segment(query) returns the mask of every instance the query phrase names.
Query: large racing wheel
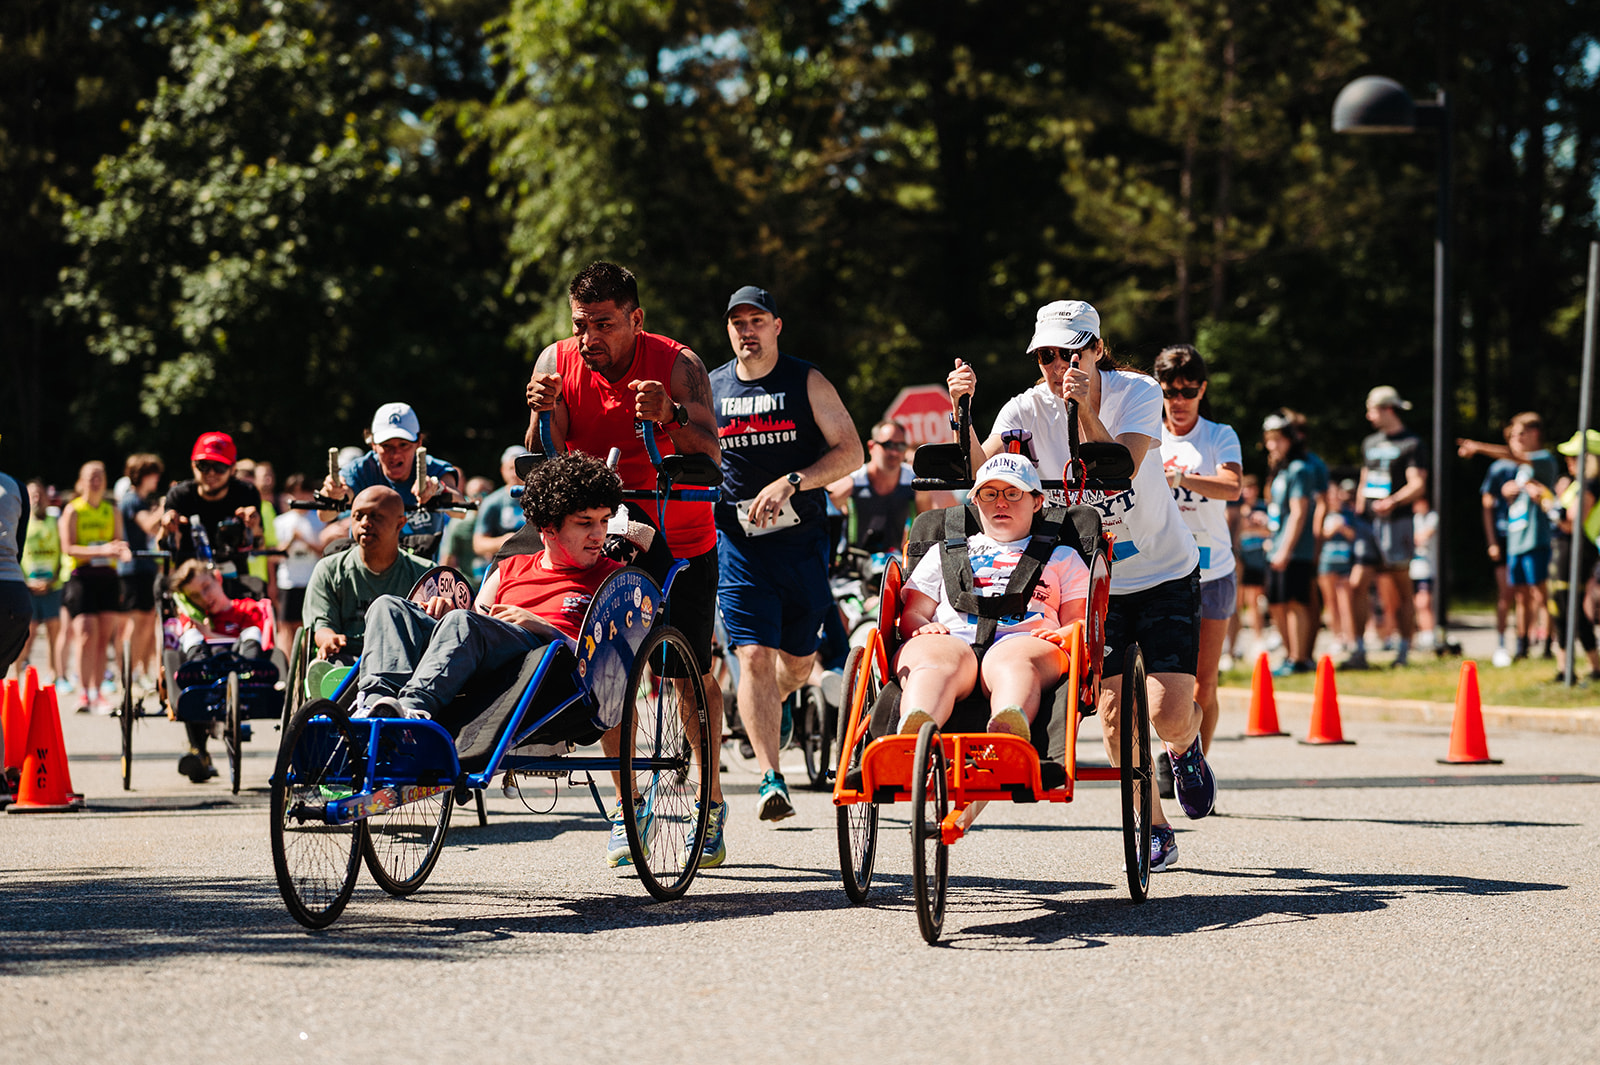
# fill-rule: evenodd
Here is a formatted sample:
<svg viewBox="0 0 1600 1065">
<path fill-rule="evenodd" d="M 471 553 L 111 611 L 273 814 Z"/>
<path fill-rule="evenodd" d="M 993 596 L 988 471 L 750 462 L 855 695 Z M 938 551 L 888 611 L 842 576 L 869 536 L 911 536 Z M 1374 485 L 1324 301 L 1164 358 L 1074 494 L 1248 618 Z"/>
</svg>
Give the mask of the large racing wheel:
<svg viewBox="0 0 1600 1065">
<path fill-rule="evenodd" d="M 453 787 L 402 787 L 402 798 L 411 798 L 404 804 L 371 816 L 362 822 L 362 853 L 366 866 L 374 881 L 386 892 L 395 897 L 407 897 L 423 885 L 436 864 L 444 843 L 451 817 Z"/>
<path fill-rule="evenodd" d="M 858 905 L 866 902 L 872 879 L 876 851 L 879 811 L 874 801 L 838 805 L 836 812 L 838 842 L 843 885 L 848 897 Z M 852 649 L 845 666 L 845 690 L 838 716 L 839 778 L 843 779 L 851 770 L 858 770 L 871 736 L 865 732 L 854 746 L 849 743 L 850 708 L 854 705 L 858 689 L 863 688 L 861 717 L 863 721 L 869 718 L 882 687 L 882 679 L 877 675 L 876 658 L 870 646 Z"/>
<path fill-rule="evenodd" d="M 1136 642 L 1126 650 L 1121 693 L 1121 727 L 1119 749 L 1123 839 L 1126 876 L 1131 900 L 1139 903 L 1147 897 L 1151 862 L 1151 821 L 1153 768 L 1150 739 L 1150 720 L 1145 667 L 1140 647 Z"/>
<path fill-rule="evenodd" d="M 809 784 L 815 790 L 830 790 L 832 781 L 830 754 L 837 728 L 832 709 L 827 703 L 819 686 L 808 684 L 800 688 L 799 717 L 798 724 L 801 747 Z"/>
<path fill-rule="evenodd" d="M 945 910 L 948 876 L 948 847 L 943 840 L 942 823 L 949 810 L 946 774 L 946 759 L 936 724 L 930 721 L 923 724 L 919 732 L 912 765 L 911 822 L 913 884 L 920 930 L 927 943 L 936 943 L 941 933 Z"/>
<path fill-rule="evenodd" d="M 307 698 L 305 689 L 306 677 L 312 652 L 312 642 L 309 627 L 302 625 L 297 628 L 291 645 L 284 687 L 283 707 L 280 722 L 280 732 L 286 732 L 295 711 L 305 704 Z"/>
<path fill-rule="evenodd" d="M 651 895 L 662 901 L 678 898 L 687 890 L 697 871 L 709 813 L 712 773 L 717 772 L 716 752 L 711 751 L 708 713 L 699 667 L 684 635 L 671 625 L 658 625 L 647 634 L 632 663 L 621 721 L 620 778 L 630 783 L 635 802 L 623 801 L 624 823 L 634 867 Z"/>
<path fill-rule="evenodd" d="M 122 644 L 122 700 L 119 710 L 119 719 L 121 747 L 122 790 L 131 790 L 133 720 L 139 709 L 133 697 L 132 690 L 133 685 L 132 646 L 131 637 L 125 637 Z"/>
<path fill-rule="evenodd" d="M 280 747 L 271 783 L 269 835 L 278 888 L 292 917 L 308 928 L 325 928 L 339 916 L 351 896 L 359 871 L 363 831 L 359 820 L 330 825 L 326 818 L 328 803 L 349 797 L 364 784 L 364 748 L 358 744 L 346 713 L 330 700 L 319 700 L 302 707 L 291 721 Z"/>
<path fill-rule="evenodd" d="M 242 766 L 242 712 L 240 704 L 239 674 L 231 669 L 227 676 L 226 691 L 226 711 L 224 733 L 224 744 L 229 760 L 231 790 L 236 796 L 240 789 Z"/>
</svg>

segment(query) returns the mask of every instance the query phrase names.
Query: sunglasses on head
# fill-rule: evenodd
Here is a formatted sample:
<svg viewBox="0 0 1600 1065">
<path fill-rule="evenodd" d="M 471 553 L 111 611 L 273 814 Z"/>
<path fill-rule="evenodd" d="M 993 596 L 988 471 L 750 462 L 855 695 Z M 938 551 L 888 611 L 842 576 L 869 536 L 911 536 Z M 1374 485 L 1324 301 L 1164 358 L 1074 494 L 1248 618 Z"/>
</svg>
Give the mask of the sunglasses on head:
<svg viewBox="0 0 1600 1065">
<path fill-rule="evenodd" d="M 1058 358 L 1070 365 L 1072 359 L 1081 355 L 1084 349 L 1080 348 L 1067 350 L 1052 348 L 1039 348 L 1034 353 L 1040 366 L 1045 367 L 1050 365 Z"/>
<path fill-rule="evenodd" d="M 196 469 L 203 474 L 213 474 L 225 472 L 229 469 L 229 464 L 212 460 L 196 460 L 194 463 Z"/>
<path fill-rule="evenodd" d="M 1191 386 L 1189 387 L 1162 387 L 1163 395 L 1169 399 L 1181 398 L 1191 400 L 1198 398 L 1203 386 Z"/>
</svg>

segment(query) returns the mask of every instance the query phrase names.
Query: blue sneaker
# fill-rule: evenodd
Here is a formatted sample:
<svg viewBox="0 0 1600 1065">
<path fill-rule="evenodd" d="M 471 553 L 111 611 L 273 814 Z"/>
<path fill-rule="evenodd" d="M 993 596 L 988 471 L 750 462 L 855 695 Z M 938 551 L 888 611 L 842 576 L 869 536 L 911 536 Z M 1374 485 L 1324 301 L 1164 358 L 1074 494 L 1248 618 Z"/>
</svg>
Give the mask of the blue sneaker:
<svg viewBox="0 0 1600 1065">
<path fill-rule="evenodd" d="M 712 803 L 707 817 L 705 845 L 700 854 L 698 866 L 703 869 L 720 866 L 726 860 L 726 848 L 724 836 L 724 826 L 728 809 L 727 802 Z M 696 853 L 696 841 L 692 833 L 688 840 L 687 853 Z M 695 803 L 691 820 L 698 819 L 699 804 Z"/>
<path fill-rule="evenodd" d="M 607 845 L 606 858 L 608 866 L 614 868 L 633 864 L 621 806 L 619 802 L 614 808 L 610 817 L 612 827 Z M 648 859 L 650 830 L 653 813 L 648 802 L 641 799 L 638 805 L 638 819 L 641 832 L 644 857 Z"/>
<path fill-rule="evenodd" d="M 1202 752 L 1200 739 L 1198 735 L 1188 749 L 1181 754 L 1172 754 L 1174 785 L 1176 796 L 1186 815 L 1192 819 L 1204 818 L 1213 811 L 1216 792 L 1215 780 Z"/>
<path fill-rule="evenodd" d="M 795 815 L 784 778 L 775 771 L 768 771 L 762 775 L 759 791 L 757 812 L 759 819 L 776 822 Z"/>
<path fill-rule="evenodd" d="M 800 693 L 796 692 L 783 701 L 781 709 L 780 736 L 780 751 L 789 748 L 793 739 L 794 725 L 794 707 L 799 698 Z"/>
<path fill-rule="evenodd" d="M 1151 826 L 1151 872 L 1158 872 L 1166 870 L 1174 864 L 1178 854 L 1175 832 L 1169 824 Z"/>
</svg>

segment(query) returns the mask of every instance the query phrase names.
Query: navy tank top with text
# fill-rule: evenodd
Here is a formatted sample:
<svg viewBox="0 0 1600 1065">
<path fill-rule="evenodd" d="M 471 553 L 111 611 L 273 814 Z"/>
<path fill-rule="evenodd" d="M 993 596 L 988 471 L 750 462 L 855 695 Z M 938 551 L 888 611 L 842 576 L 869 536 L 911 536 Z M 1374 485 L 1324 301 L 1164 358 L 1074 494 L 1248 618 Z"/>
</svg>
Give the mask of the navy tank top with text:
<svg viewBox="0 0 1600 1065">
<path fill-rule="evenodd" d="M 748 501 L 774 480 L 813 464 L 829 447 L 810 409 L 807 384 L 813 365 L 805 361 L 780 354 L 772 371 L 758 380 L 739 380 L 735 358 L 710 373 L 722 460 L 724 502 L 716 505 L 717 529 L 734 538 L 744 539 L 732 501 Z M 801 522 L 792 529 L 770 534 L 778 538 L 826 524 L 826 491 L 820 487 L 794 494 L 791 501 Z"/>
</svg>

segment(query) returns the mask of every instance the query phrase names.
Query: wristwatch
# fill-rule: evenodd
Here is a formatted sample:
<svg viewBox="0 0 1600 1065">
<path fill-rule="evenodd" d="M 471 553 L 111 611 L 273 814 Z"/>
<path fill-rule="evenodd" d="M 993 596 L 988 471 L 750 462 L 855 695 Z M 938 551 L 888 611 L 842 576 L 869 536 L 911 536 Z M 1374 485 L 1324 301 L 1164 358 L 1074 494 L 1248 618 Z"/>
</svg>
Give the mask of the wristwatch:
<svg viewBox="0 0 1600 1065">
<path fill-rule="evenodd" d="M 801 483 L 802 477 L 800 473 L 796 471 L 792 471 L 786 475 L 787 482 L 793 487 L 797 489 Z"/>
<path fill-rule="evenodd" d="M 673 416 L 671 420 L 665 423 L 669 428 L 676 428 L 686 426 L 689 422 L 689 414 L 686 407 L 680 403 L 674 403 L 673 410 Z"/>
</svg>

